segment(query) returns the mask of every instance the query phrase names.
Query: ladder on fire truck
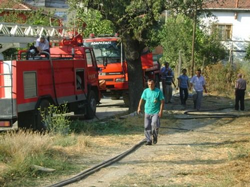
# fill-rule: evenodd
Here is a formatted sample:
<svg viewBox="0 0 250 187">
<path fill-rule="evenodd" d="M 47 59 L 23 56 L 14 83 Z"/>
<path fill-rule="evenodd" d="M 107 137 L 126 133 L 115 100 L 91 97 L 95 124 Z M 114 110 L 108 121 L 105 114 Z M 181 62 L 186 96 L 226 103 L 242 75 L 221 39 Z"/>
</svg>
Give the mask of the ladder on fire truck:
<svg viewBox="0 0 250 187">
<path fill-rule="evenodd" d="M 62 39 L 68 37 L 68 33 L 66 28 L 64 27 L 52 27 L 36 26 L 21 24 L 10 23 L 6 23 L 0 22 L 0 53 L 10 48 L 23 47 L 27 47 L 27 44 L 30 43 L 34 42 L 39 36 L 44 35 L 50 38 L 50 42 L 54 43 L 57 42 Z"/>
<path fill-rule="evenodd" d="M 14 107 L 15 107 L 13 98 L 12 94 L 14 93 L 12 89 L 13 83 L 13 79 L 12 81 L 13 76 L 11 68 L 12 66 L 12 62 L 10 61 L 2 61 L 1 63 L 0 61 L 2 68 L 2 73 L 0 73 L 0 80 L 2 80 L 3 85 L 0 85 L 1 96 L 0 99 L 4 99 L 5 100 L 4 104 L 6 108 L 6 109 L 3 114 L 1 114 L 4 119 L 4 117 L 8 118 L 9 116 L 14 117 L 12 116 L 16 117 L 16 113 L 14 113 Z M 10 106 L 11 107 L 6 107 L 6 106 Z"/>
</svg>

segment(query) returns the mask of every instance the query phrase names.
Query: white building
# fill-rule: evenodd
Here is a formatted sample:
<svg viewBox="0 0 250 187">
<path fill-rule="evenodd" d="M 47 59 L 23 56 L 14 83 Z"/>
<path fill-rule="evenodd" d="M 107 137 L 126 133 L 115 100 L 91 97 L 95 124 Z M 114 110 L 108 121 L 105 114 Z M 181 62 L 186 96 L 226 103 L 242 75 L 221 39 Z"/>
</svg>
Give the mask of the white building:
<svg viewBox="0 0 250 187">
<path fill-rule="evenodd" d="M 203 20 L 210 29 L 210 33 L 211 32 L 216 29 L 218 33 L 218 39 L 222 41 L 222 42 L 226 47 L 228 49 L 230 58 L 232 62 L 236 62 L 243 61 L 246 53 L 246 48 L 250 42 L 250 0 L 219 0 L 219 3 L 212 1 L 206 5 L 206 9 L 210 10 L 215 17 L 204 17 Z"/>
</svg>

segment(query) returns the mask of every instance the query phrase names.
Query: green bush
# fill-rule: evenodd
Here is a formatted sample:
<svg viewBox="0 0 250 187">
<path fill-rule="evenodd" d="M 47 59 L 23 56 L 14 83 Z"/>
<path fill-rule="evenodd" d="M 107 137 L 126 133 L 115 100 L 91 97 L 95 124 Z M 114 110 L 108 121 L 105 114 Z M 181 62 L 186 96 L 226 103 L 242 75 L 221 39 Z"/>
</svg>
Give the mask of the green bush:
<svg viewBox="0 0 250 187">
<path fill-rule="evenodd" d="M 38 109 L 41 111 L 42 121 L 46 124 L 47 130 L 51 133 L 58 134 L 56 133 L 63 134 L 69 134 L 70 132 L 70 122 L 69 117 L 65 116 L 68 110 L 66 102 L 64 105 L 58 106 L 51 105 L 47 108 L 44 110 L 42 110 Z"/>
</svg>

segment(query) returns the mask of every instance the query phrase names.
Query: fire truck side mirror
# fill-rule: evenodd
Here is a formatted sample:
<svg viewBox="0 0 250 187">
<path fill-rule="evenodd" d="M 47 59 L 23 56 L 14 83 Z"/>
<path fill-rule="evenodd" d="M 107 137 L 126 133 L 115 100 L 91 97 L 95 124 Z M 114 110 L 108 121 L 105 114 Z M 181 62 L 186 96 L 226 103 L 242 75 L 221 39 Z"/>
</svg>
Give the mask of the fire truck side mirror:
<svg viewBox="0 0 250 187">
<path fill-rule="evenodd" d="M 104 57 L 103 60 L 103 66 L 106 67 L 108 63 L 107 58 L 108 57 Z"/>
</svg>

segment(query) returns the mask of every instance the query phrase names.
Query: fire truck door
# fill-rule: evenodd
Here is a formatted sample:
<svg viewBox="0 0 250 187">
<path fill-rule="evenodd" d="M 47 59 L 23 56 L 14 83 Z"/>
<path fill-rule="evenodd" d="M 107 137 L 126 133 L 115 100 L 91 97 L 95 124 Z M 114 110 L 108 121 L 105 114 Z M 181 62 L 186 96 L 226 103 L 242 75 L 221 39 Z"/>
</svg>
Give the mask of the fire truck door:
<svg viewBox="0 0 250 187">
<path fill-rule="evenodd" d="M 96 84 L 98 81 L 98 74 L 97 67 L 95 59 L 93 52 L 89 49 L 85 49 L 86 54 L 87 64 L 88 69 L 87 74 L 88 83 L 90 83 L 92 85 L 96 85 Z"/>
</svg>

